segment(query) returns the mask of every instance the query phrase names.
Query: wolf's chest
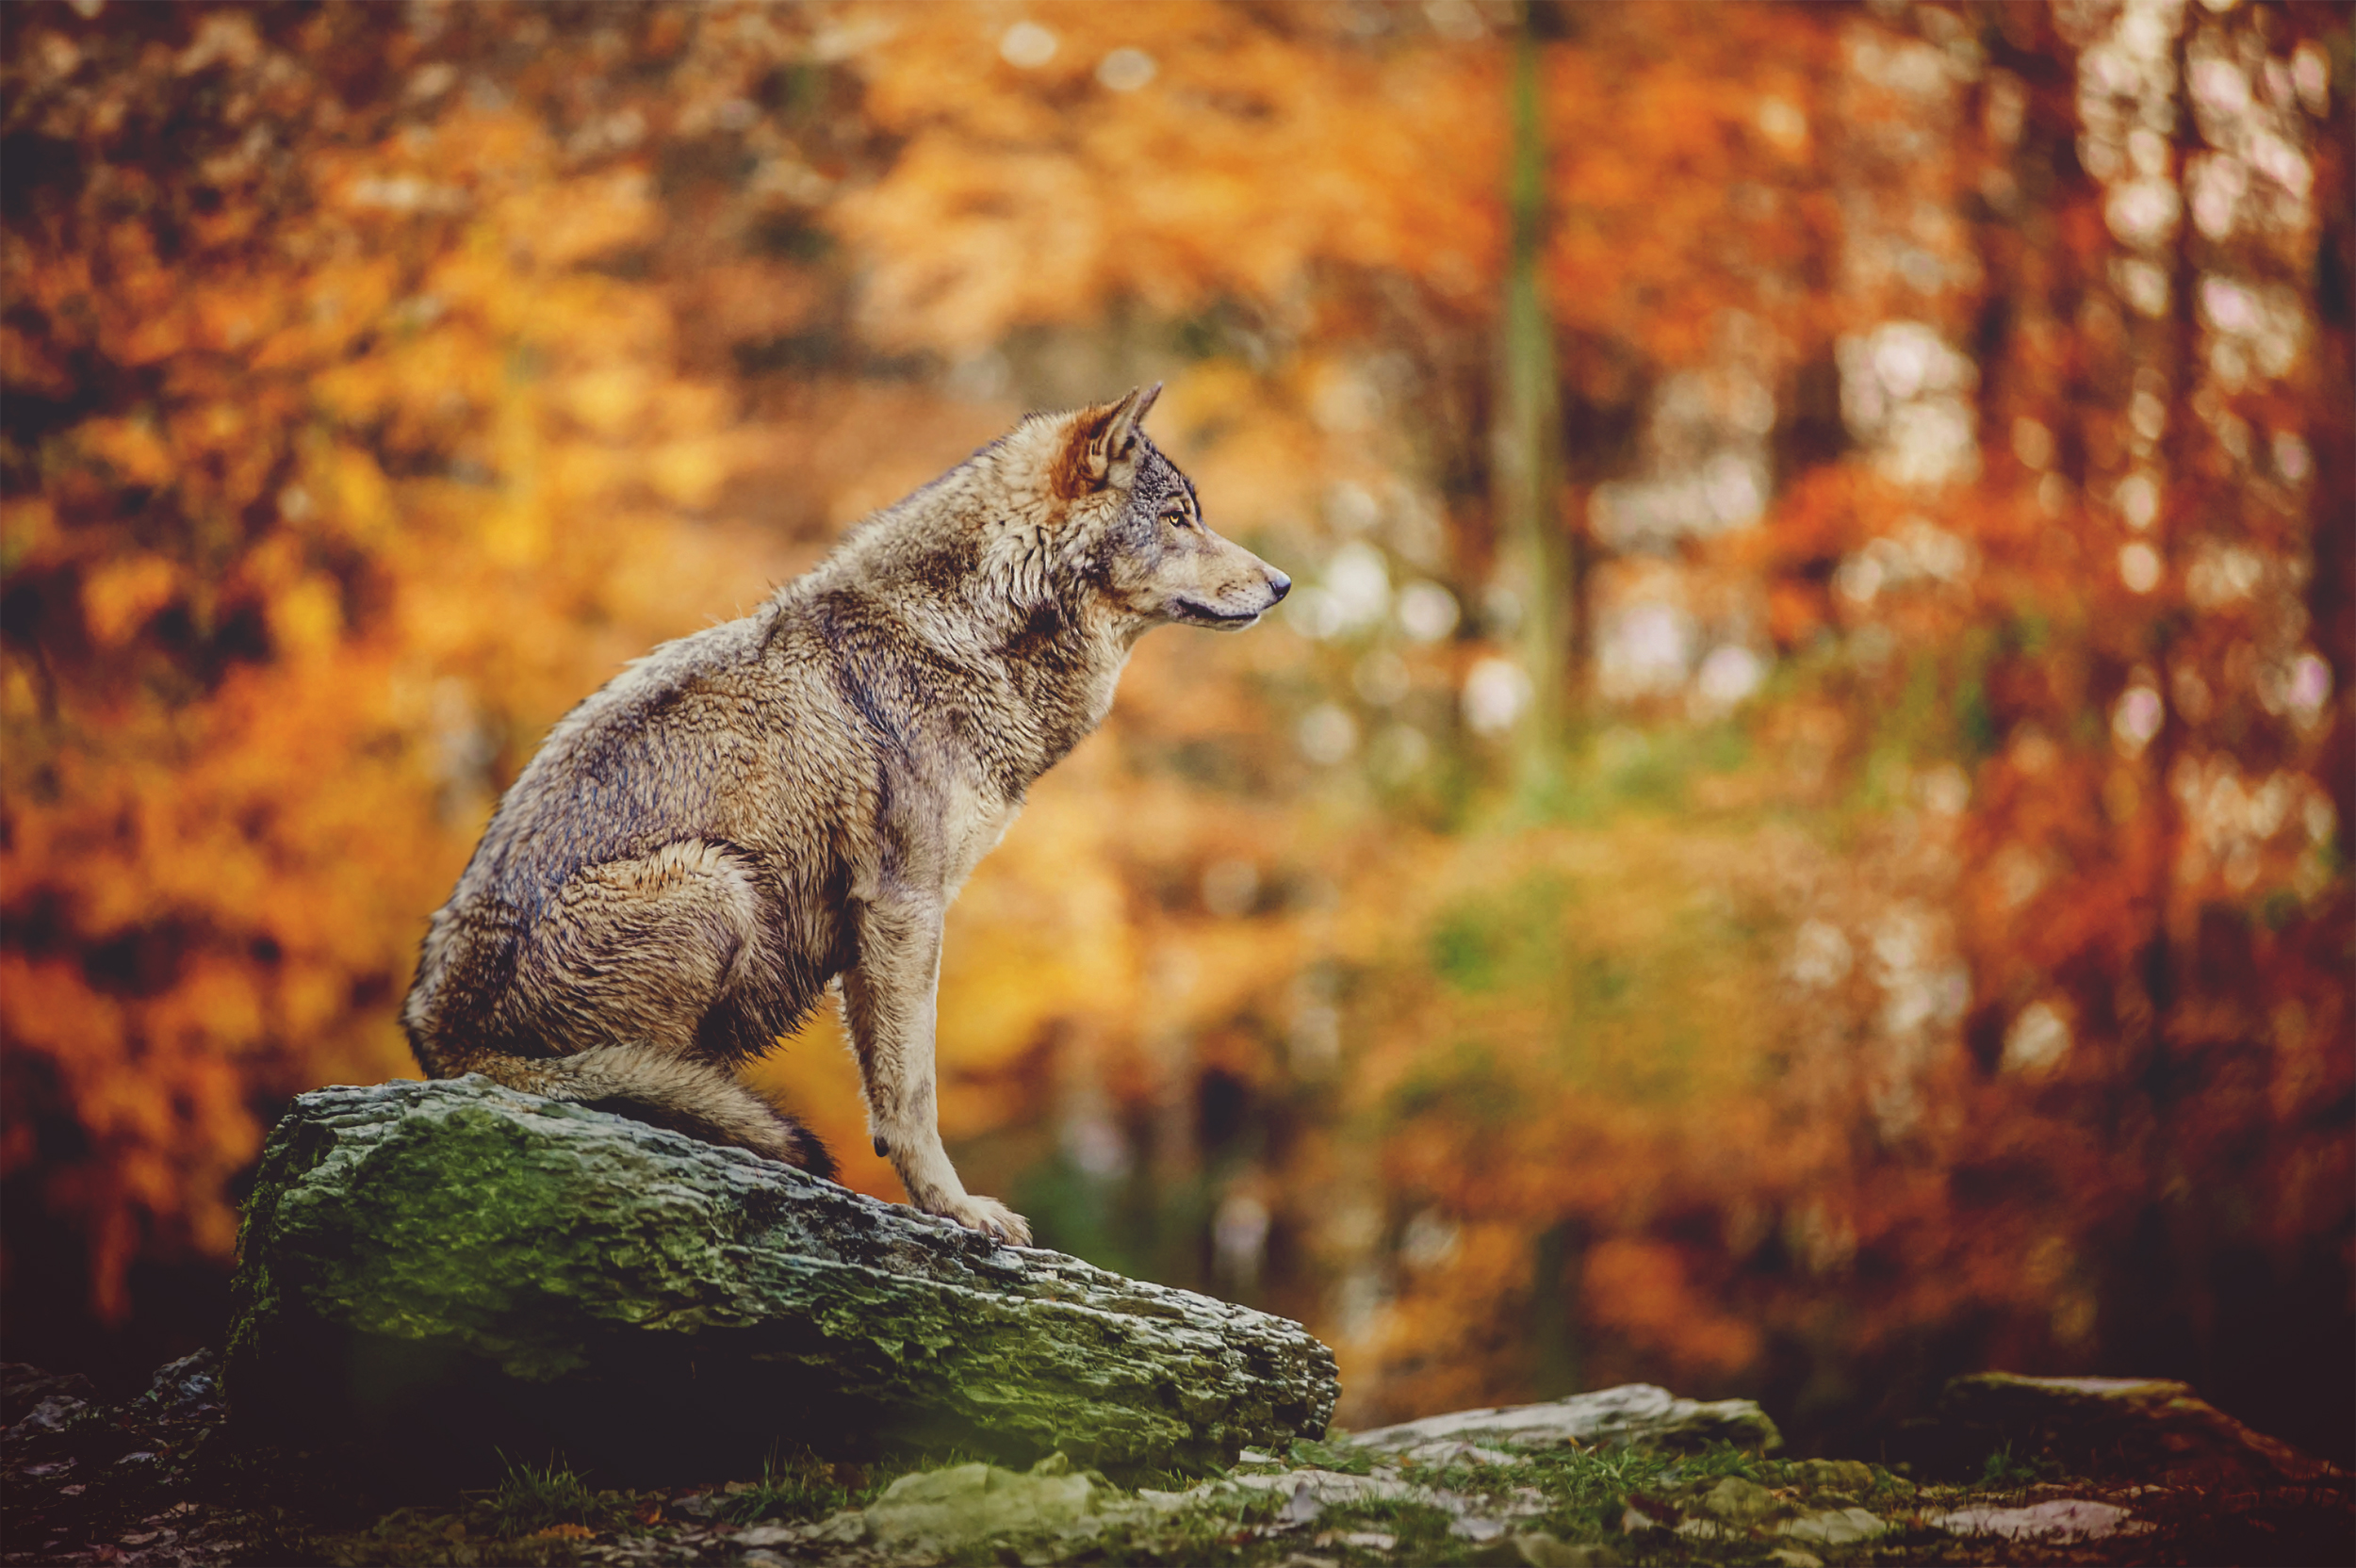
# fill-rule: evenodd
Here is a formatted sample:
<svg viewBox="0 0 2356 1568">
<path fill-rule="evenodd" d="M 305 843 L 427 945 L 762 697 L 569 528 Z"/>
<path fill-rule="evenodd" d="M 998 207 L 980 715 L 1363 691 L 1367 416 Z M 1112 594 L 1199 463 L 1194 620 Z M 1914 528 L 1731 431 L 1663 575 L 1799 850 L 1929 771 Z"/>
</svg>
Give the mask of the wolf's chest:
<svg viewBox="0 0 2356 1568">
<path fill-rule="evenodd" d="M 975 791 L 958 791 L 951 799 L 944 817 L 942 840 L 945 891 L 953 898 L 980 861 L 999 843 L 1021 812 L 1021 803 L 991 799 Z"/>
</svg>

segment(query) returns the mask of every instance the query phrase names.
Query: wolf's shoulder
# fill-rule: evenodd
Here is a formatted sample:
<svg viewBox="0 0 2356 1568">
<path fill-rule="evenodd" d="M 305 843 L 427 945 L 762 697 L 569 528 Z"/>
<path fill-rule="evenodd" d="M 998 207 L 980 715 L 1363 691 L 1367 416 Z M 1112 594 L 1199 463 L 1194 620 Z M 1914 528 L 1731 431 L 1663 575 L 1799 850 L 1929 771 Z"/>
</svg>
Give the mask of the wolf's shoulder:
<svg viewBox="0 0 2356 1568">
<path fill-rule="evenodd" d="M 503 796 L 467 876 L 527 905 L 582 865 L 639 855 L 677 839 L 703 834 L 727 812 L 726 802 L 773 763 L 806 724 L 796 718 L 794 694 L 781 691 L 759 670 L 764 627 L 759 613 L 665 642 L 634 661 L 558 721 Z"/>
<path fill-rule="evenodd" d="M 760 662 L 763 615 L 758 614 L 714 625 L 661 644 L 633 660 L 574 708 L 552 732 L 551 740 L 589 728 L 644 721 L 700 687 L 728 680 Z"/>
</svg>

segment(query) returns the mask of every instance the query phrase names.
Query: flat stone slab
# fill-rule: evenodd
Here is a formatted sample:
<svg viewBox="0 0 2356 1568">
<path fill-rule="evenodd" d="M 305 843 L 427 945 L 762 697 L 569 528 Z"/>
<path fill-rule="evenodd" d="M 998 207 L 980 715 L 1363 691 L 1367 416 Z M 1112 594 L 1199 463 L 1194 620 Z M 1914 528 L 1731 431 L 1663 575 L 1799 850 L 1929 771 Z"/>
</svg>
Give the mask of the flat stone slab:
<svg viewBox="0 0 2356 1568">
<path fill-rule="evenodd" d="M 1942 1435 L 1964 1462 L 2005 1445 L 2017 1454 L 2046 1459 L 2077 1476 L 2130 1478 L 2176 1485 L 2260 1487 L 2302 1484 L 2341 1476 L 2335 1467 L 2251 1429 L 2201 1398 L 2188 1384 L 2168 1379 L 2049 1378 L 1990 1372 L 1955 1378 L 1944 1388 L 1937 1411 Z"/>
<path fill-rule="evenodd" d="M 1976 1506 L 1925 1516 L 1922 1522 L 1930 1527 L 1961 1536 L 1988 1536 L 2008 1541 L 2043 1541 L 2062 1545 L 2123 1533 L 2149 1533 L 2153 1526 L 2134 1520 L 2127 1510 L 2116 1505 L 2083 1499 L 2062 1498 L 2024 1507 Z"/>
<path fill-rule="evenodd" d="M 1224 1465 L 1242 1449 L 1323 1434 L 1338 1389 L 1333 1353 L 1297 1323 L 1188 1292 L 1132 1281 L 1052 1250 L 1016 1248 L 741 1152 L 470 1079 L 322 1089 L 301 1097 L 267 1142 L 241 1233 L 224 1381 L 234 1422 L 281 1437 L 363 1441 L 451 1460 L 558 1452 L 615 1478 L 690 1472 L 797 1444 L 841 1458 L 955 1449 L 1027 1463 L 1054 1451 L 1106 1472 Z"/>
<path fill-rule="evenodd" d="M 1721 1441 L 1765 1455 L 1783 1446 L 1778 1429 L 1755 1400 L 1736 1399 L 1705 1402 L 1678 1397 L 1655 1385 L 1628 1384 L 1536 1404 L 1468 1410 L 1351 1434 L 1347 1441 L 1361 1446 L 1403 1453 L 1438 1442 L 1473 1442 L 1511 1450 L 1605 1444 L 1695 1452 Z"/>
</svg>

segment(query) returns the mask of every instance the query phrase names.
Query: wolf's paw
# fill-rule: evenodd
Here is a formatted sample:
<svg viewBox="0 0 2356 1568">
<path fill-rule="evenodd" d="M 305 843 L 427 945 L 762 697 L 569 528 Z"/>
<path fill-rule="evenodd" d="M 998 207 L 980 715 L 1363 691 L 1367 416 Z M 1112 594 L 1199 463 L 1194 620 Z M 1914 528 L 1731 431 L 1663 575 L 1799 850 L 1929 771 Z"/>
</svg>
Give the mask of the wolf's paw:
<svg viewBox="0 0 2356 1568">
<path fill-rule="evenodd" d="M 996 1200 L 986 1197 L 965 1195 L 944 1200 L 937 1206 L 925 1205 L 930 1211 L 943 1215 L 969 1228 L 1014 1245 L 1028 1246 L 1032 1240 L 1031 1229 L 1025 1219 Z"/>
</svg>

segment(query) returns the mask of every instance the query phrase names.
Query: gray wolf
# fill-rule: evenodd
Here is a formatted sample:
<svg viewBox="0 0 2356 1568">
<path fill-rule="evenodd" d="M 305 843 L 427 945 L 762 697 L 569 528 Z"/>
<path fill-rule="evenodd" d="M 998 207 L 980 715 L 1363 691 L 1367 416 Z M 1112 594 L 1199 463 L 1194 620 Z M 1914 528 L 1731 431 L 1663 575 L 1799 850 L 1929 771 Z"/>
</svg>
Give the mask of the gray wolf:
<svg viewBox="0 0 2356 1568">
<path fill-rule="evenodd" d="M 433 917 L 402 1017 L 417 1062 L 436 1078 L 477 1072 L 515 1088 L 618 1112 L 827 1175 L 834 1162 L 811 1133 L 744 1085 L 734 1071 L 793 1030 L 837 977 L 875 1150 L 891 1159 L 913 1205 L 1003 1239 L 1028 1242 L 1026 1220 L 962 1185 L 937 1131 L 936 996 L 945 910 L 979 860 L 1002 840 L 1033 781 L 1098 727 L 1137 640 L 1164 623 L 1235 630 L 1252 624 L 1289 591 L 1288 577 L 1207 528 L 1193 485 L 1139 428 L 1159 384 L 1107 404 L 1034 416 L 929 484 L 856 526 L 826 560 L 744 617 L 656 647 L 561 720 L 506 793 L 449 902 Z"/>
</svg>

